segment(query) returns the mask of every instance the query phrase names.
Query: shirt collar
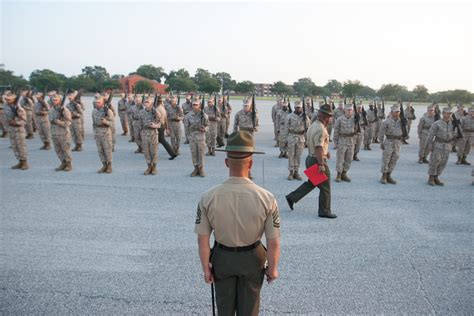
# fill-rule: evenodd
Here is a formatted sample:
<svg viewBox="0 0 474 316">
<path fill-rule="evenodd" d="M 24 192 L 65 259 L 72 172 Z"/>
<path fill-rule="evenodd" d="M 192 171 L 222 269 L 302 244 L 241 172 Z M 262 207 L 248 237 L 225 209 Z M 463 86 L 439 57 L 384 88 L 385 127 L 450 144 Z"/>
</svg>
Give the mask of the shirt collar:
<svg viewBox="0 0 474 316">
<path fill-rule="evenodd" d="M 228 177 L 230 178 L 226 180 L 225 183 L 234 184 L 253 184 L 253 180 L 252 182 L 249 178 L 243 177 Z"/>
</svg>

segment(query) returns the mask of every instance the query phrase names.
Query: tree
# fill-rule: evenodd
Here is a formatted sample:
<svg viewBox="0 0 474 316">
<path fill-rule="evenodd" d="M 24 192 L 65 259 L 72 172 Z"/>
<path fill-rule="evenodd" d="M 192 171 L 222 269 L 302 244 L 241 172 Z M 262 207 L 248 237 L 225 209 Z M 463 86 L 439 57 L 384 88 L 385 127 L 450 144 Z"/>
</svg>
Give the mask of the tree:
<svg viewBox="0 0 474 316">
<path fill-rule="evenodd" d="M 200 82 L 200 86 L 199 84 L 198 89 L 199 91 L 211 94 L 217 92 L 219 92 L 221 87 L 220 82 L 215 78 L 209 77 L 207 78 L 203 78 Z"/>
<path fill-rule="evenodd" d="M 26 88 L 28 85 L 28 81 L 26 80 L 21 76 L 17 76 L 13 74 L 13 71 L 5 70 L 1 70 L 0 68 L 0 85 L 6 86 L 11 85 L 13 89 L 18 88 Z"/>
<path fill-rule="evenodd" d="M 31 73 L 29 78 L 30 84 L 36 88 L 40 91 L 47 90 L 60 90 L 65 87 L 67 81 L 67 77 L 62 74 L 57 73 L 48 69 L 44 69 L 42 70 L 36 70 Z"/>
<path fill-rule="evenodd" d="M 103 82 L 103 89 L 113 89 L 111 90 L 119 89 L 121 86 L 119 80 L 115 80 L 111 79 Z"/>
<path fill-rule="evenodd" d="M 255 86 L 253 82 L 249 81 L 244 81 L 237 83 L 234 89 L 235 92 L 244 94 L 253 93 L 255 90 Z"/>
<path fill-rule="evenodd" d="M 144 93 L 150 93 L 154 92 L 154 88 L 152 84 L 148 81 L 144 80 L 141 80 L 137 81 L 134 87 L 135 92 L 139 94 Z"/>
<path fill-rule="evenodd" d="M 119 80 L 125 77 L 124 75 L 120 74 L 115 74 L 111 76 L 111 79 L 115 80 Z"/>
<path fill-rule="evenodd" d="M 414 95 L 416 100 L 424 101 L 428 100 L 429 96 L 429 93 L 427 88 L 423 85 L 417 85 L 413 90 Z"/>
<path fill-rule="evenodd" d="M 324 87 L 325 88 L 329 91 L 330 94 L 340 94 L 342 89 L 342 83 L 334 79 L 331 80 L 330 79 Z"/>
<path fill-rule="evenodd" d="M 302 79 L 298 79 L 298 81 L 293 83 L 293 88 L 296 94 L 300 96 L 304 95 L 308 96 L 313 94 L 313 89 L 314 91 L 316 86 L 314 83 L 310 78 L 300 78 Z"/>
<path fill-rule="evenodd" d="M 384 84 L 378 91 L 378 95 L 379 95 L 387 99 L 388 98 L 396 99 L 401 95 L 404 90 L 407 90 L 406 87 L 396 84 Z"/>
<path fill-rule="evenodd" d="M 474 100 L 474 94 L 473 94 L 466 90 L 461 90 L 457 89 L 459 90 L 451 90 L 438 92 L 431 95 L 431 98 L 435 101 L 440 102 L 444 102 L 449 103 L 458 102 L 463 104 L 473 102 Z"/>
<path fill-rule="evenodd" d="M 182 68 L 177 71 L 173 70 L 167 75 L 165 83 L 168 85 L 167 91 L 177 91 L 181 92 L 188 91 L 195 91 L 197 88 L 194 82 L 191 78 L 188 71 Z"/>
<path fill-rule="evenodd" d="M 225 72 L 220 72 L 213 75 L 213 77 L 217 79 L 221 84 L 222 82 L 223 90 L 224 91 L 233 91 L 235 87 L 236 83 L 236 81 L 232 79 L 231 75 Z"/>
<path fill-rule="evenodd" d="M 281 81 L 276 81 L 278 82 L 274 82 L 272 88 L 271 87 L 271 92 L 278 95 L 288 95 L 292 94 L 293 90 L 289 85 L 287 85 Z"/>
<path fill-rule="evenodd" d="M 156 80 L 157 82 L 161 83 L 161 79 L 162 77 L 166 77 L 166 73 L 165 73 L 163 68 L 161 67 L 156 67 L 150 64 L 146 64 L 148 65 L 140 65 L 136 71 L 136 74 L 152 80 Z"/>
<path fill-rule="evenodd" d="M 105 68 L 100 66 L 86 66 L 86 67 L 82 69 L 82 74 L 87 77 L 91 79 L 95 82 L 95 86 L 93 89 L 94 91 L 99 92 L 103 90 L 104 86 L 103 87 L 104 82 L 110 79 L 110 75 L 109 74 Z"/>
<path fill-rule="evenodd" d="M 93 90 L 95 86 L 95 82 L 90 78 L 85 76 L 86 75 L 81 74 L 81 75 L 70 77 L 67 81 L 66 87 L 76 90 L 91 91 L 93 91 Z"/>
<path fill-rule="evenodd" d="M 373 98 L 377 95 L 375 90 L 368 86 L 364 86 L 359 90 L 358 95 L 359 95 L 365 98 Z"/>
<path fill-rule="evenodd" d="M 327 96 L 331 94 L 329 89 L 325 88 L 327 87 L 323 87 L 317 86 L 315 85 L 311 91 L 311 95 L 318 96 Z"/>
<path fill-rule="evenodd" d="M 356 80 L 353 81 L 349 80 L 345 82 L 344 82 L 343 86 L 341 90 L 342 94 L 346 97 L 355 97 L 358 93 L 364 87 L 361 83 L 360 81 Z"/>
</svg>

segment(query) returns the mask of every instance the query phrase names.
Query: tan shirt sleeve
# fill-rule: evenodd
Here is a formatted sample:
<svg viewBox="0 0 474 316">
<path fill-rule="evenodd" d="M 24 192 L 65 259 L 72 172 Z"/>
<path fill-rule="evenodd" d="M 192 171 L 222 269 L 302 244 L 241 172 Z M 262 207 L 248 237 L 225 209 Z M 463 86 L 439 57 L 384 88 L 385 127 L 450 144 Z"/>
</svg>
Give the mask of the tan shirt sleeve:
<svg viewBox="0 0 474 316">
<path fill-rule="evenodd" d="M 209 220 L 207 216 L 207 210 L 205 209 L 201 200 L 198 204 L 197 209 L 197 213 L 195 223 L 195 233 L 199 235 L 210 235 L 213 229 L 212 228 L 210 224 Z"/>
<path fill-rule="evenodd" d="M 323 147 L 324 145 L 325 140 L 324 133 L 323 129 L 318 129 L 314 134 L 314 146 L 319 146 Z"/>
<path fill-rule="evenodd" d="M 280 223 L 279 208 L 275 198 L 273 199 L 271 208 L 269 213 L 265 221 L 265 235 L 267 240 L 269 239 L 273 239 L 281 237 L 280 236 Z"/>
</svg>

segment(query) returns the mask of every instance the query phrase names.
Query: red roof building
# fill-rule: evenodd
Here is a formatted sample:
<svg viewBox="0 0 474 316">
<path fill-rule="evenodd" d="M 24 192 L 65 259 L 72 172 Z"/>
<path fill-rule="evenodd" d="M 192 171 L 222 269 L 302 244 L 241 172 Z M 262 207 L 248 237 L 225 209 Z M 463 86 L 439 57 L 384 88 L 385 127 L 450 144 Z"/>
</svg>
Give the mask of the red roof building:
<svg viewBox="0 0 474 316">
<path fill-rule="evenodd" d="M 148 82 L 154 87 L 155 93 L 163 94 L 167 94 L 166 89 L 169 85 L 162 84 L 157 82 L 157 81 L 146 78 L 136 74 L 134 74 L 122 78 L 121 80 L 120 78 L 120 84 L 123 91 L 133 92 L 135 86 L 137 82 L 143 80 Z"/>
</svg>

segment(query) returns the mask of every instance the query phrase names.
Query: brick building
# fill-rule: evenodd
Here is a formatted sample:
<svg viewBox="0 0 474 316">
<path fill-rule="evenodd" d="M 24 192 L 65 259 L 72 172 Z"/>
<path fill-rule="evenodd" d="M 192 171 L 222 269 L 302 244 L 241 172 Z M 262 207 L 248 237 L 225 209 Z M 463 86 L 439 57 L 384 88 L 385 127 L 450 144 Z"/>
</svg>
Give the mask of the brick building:
<svg viewBox="0 0 474 316">
<path fill-rule="evenodd" d="M 261 83 L 256 83 L 255 86 L 255 95 L 258 96 L 271 96 L 272 94 L 271 89 L 273 86 L 273 84 Z"/>
<path fill-rule="evenodd" d="M 169 85 L 162 84 L 157 82 L 157 81 L 146 78 L 139 75 L 133 74 L 135 75 L 131 75 L 121 78 L 120 81 L 121 89 L 124 91 L 133 92 L 135 86 L 137 82 L 143 80 L 148 82 L 154 87 L 155 93 L 163 94 L 167 94 L 166 89 Z"/>
</svg>

